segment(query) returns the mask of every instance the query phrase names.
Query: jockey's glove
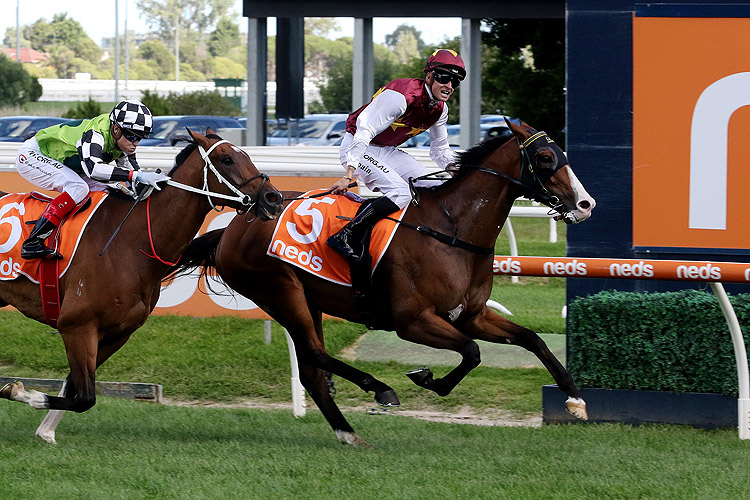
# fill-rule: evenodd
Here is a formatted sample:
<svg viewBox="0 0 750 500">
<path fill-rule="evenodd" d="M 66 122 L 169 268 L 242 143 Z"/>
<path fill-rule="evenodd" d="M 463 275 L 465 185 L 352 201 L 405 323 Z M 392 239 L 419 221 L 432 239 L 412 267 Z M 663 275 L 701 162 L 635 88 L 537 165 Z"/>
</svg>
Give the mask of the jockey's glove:
<svg viewBox="0 0 750 500">
<path fill-rule="evenodd" d="M 155 172 L 147 172 L 139 170 L 137 171 L 132 171 L 132 176 L 130 180 L 135 186 L 135 183 L 146 184 L 154 187 L 155 189 L 159 190 L 161 189 L 158 185 L 158 183 L 163 182 L 170 180 L 170 177 L 164 174 Z"/>
</svg>

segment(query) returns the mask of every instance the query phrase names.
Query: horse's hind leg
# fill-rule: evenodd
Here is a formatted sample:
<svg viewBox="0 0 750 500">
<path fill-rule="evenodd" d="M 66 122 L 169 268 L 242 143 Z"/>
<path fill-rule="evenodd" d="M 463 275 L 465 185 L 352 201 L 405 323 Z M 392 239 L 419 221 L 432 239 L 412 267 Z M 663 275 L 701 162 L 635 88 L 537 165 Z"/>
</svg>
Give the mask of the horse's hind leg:
<svg viewBox="0 0 750 500">
<path fill-rule="evenodd" d="M 434 379 L 431 371 L 426 367 L 408 372 L 407 376 L 417 385 L 426 389 L 431 390 L 442 396 L 448 395 L 464 377 L 480 363 L 481 359 L 478 345 L 447 322 L 430 311 L 426 310 L 407 326 L 398 327 L 397 333 L 400 338 L 412 342 L 440 349 L 448 349 L 459 353 L 462 357 L 461 363 L 442 378 Z"/>
<path fill-rule="evenodd" d="M 574 416 L 583 420 L 587 420 L 586 405 L 578 389 L 569 373 L 549 349 L 544 341 L 533 331 L 515 324 L 485 307 L 482 313 L 461 329 L 467 334 L 474 338 L 491 342 L 517 345 L 535 354 L 552 376 L 558 386 L 568 397 L 566 404 L 568 411 Z"/>
</svg>

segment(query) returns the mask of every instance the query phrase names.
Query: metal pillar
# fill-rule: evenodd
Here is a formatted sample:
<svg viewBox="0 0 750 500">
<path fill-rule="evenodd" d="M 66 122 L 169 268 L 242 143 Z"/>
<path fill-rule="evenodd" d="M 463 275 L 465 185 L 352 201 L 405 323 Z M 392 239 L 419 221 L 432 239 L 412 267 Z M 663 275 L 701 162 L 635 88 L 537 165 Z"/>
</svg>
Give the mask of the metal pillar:
<svg viewBox="0 0 750 500">
<path fill-rule="evenodd" d="M 462 19 L 461 55 L 467 70 L 467 76 L 461 86 L 460 97 L 460 147 L 465 150 L 480 140 L 481 90 L 481 42 L 480 19 Z"/>
<path fill-rule="evenodd" d="M 374 92 L 374 60 L 373 37 L 373 22 L 372 18 L 356 18 L 354 28 L 353 55 L 352 94 L 352 111 L 357 109 L 366 103 L 370 101 Z"/>
<path fill-rule="evenodd" d="M 247 82 L 247 107 L 246 114 L 247 118 L 245 144 L 247 146 L 261 146 L 265 144 L 266 129 L 265 122 L 267 114 L 266 94 L 267 80 L 267 18 L 248 18 Z"/>
</svg>

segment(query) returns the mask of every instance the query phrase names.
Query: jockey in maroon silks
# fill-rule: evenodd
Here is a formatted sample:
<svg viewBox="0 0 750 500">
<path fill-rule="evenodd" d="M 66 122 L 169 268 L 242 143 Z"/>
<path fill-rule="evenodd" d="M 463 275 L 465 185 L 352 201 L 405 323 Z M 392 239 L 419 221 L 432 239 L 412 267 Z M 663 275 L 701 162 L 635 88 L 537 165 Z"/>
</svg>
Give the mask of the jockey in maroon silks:
<svg viewBox="0 0 750 500">
<path fill-rule="evenodd" d="M 383 196 L 374 200 L 351 221 L 327 241 L 328 245 L 349 259 L 357 261 L 363 256 L 362 237 L 377 221 L 406 206 L 411 199 L 408 178 L 417 178 L 430 172 L 425 166 L 397 146 L 428 129 L 431 137 L 430 156 L 442 168 L 448 170 L 454 165 L 454 154 L 448 143 L 446 127 L 448 109 L 447 102 L 466 75 L 464 62 L 457 52 L 447 49 L 437 49 L 427 60 L 424 79 L 396 79 L 377 91 L 370 102 L 352 113 L 348 118 L 346 132 L 339 150 L 341 163 L 347 169 L 345 175 L 333 184 L 331 190 L 333 194 L 345 193 L 354 176 L 359 179 L 371 190 L 381 192 Z M 439 180 L 421 180 L 414 184 L 418 186 L 430 186 L 443 182 Z"/>
</svg>

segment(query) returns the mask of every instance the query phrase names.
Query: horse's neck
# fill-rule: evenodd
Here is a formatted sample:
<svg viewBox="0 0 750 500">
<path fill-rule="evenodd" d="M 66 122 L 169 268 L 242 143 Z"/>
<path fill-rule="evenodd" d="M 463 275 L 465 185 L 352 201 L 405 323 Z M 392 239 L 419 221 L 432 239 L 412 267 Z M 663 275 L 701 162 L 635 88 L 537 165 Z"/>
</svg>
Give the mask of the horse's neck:
<svg viewBox="0 0 750 500">
<path fill-rule="evenodd" d="M 474 170 L 465 174 L 465 176 L 448 186 L 444 186 L 435 192 L 435 200 L 437 204 L 438 220 L 451 220 L 458 232 L 458 237 L 479 246 L 494 247 L 495 242 L 509 214 L 511 208 L 516 197 L 512 186 L 504 179 L 485 172 Z"/>
</svg>

